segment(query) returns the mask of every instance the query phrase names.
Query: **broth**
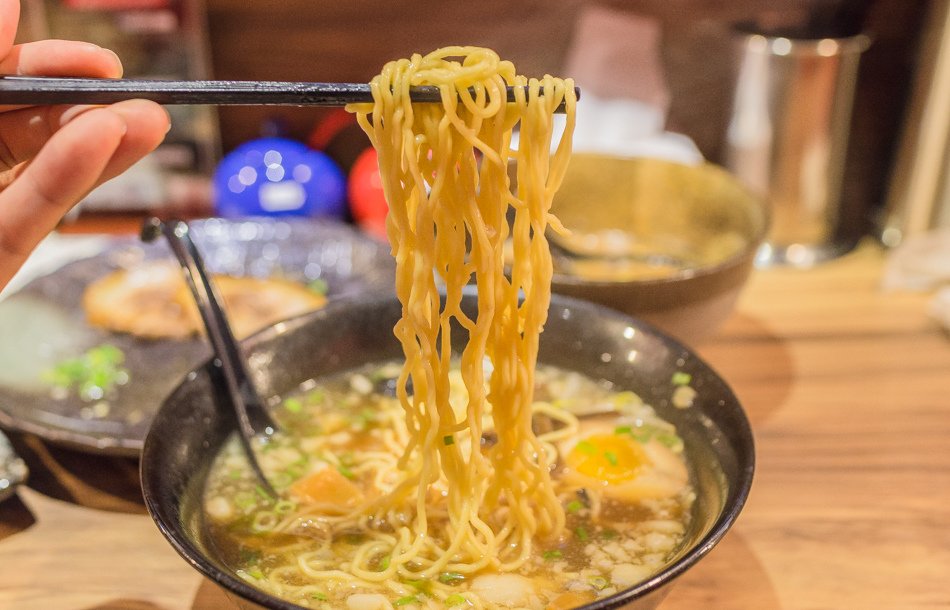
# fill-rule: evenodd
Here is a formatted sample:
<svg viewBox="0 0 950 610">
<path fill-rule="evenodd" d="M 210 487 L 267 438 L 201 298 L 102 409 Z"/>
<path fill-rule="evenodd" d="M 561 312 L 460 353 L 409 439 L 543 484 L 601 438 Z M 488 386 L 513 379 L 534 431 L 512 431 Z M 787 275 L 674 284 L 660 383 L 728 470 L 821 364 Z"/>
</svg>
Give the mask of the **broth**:
<svg viewBox="0 0 950 610">
<path fill-rule="evenodd" d="M 274 413 L 284 431 L 259 449 L 260 463 L 282 498 L 274 500 L 258 487 L 234 438 L 215 460 L 203 503 L 212 542 L 227 565 L 248 582 L 278 597 L 306 607 L 369 610 L 396 608 L 570 608 L 605 597 L 636 584 L 660 570 L 677 551 L 689 526 L 690 508 L 694 498 L 682 454 L 683 444 L 672 425 L 662 419 L 635 394 L 573 372 L 542 365 L 537 368 L 533 422 L 534 431 L 551 458 L 553 484 L 567 516 L 566 528 L 556 536 L 534 542 L 531 559 L 515 572 L 499 572 L 489 566 L 472 572 L 447 566 L 433 573 L 425 564 L 406 563 L 395 569 L 387 550 L 399 532 L 392 523 L 413 524 L 414 511 L 377 520 L 353 515 L 389 491 L 405 449 L 406 419 L 393 391 L 400 366 L 386 363 L 307 383 L 282 401 Z M 426 508 L 432 535 L 438 537 L 439 521 L 447 519 L 445 480 L 430 483 Z M 464 410 L 466 395 L 458 370 L 449 375 L 452 407 Z M 441 442 L 461 444 L 471 452 L 472 439 L 462 430 Z M 475 446 L 480 451 L 493 444 L 496 432 L 486 427 Z M 503 521 L 500 514 L 482 516 L 492 528 Z M 390 579 L 373 579 L 375 573 L 392 573 Z"/>
</svg>

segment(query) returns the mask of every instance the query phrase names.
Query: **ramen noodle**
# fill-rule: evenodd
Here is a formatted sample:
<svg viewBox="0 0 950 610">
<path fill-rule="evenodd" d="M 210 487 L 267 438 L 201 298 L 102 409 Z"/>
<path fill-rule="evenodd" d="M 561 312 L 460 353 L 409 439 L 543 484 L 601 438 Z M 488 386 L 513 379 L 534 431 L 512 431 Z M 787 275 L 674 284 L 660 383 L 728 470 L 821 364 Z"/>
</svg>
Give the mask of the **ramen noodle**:
<svg viewBox="0 0 950 610">
<path fill-rule="evenodd" d="M 600 392 L 604 403 L 624 403 L 601 418 L 584 418 L 551 402 L 584 398 L 547 389 L 549 400 L 535 398 L 539 338 L 549 309 L 552 260 L 545 232 L 561 228 L 549 210 L 568 163 L 576 100 L 572 81 L 558 78 L 526 79 L 489 49 L 451 47 L 387 64 L 371 84 L 375 103 L 351 107 L 377 150 L 383 189 L 390 206 L 386 230 L 396 262 L 396 294 L 403 312 L 394 329 L 405 359 L 391 372 L 369 369 L 318 386 L 284 404 L 284 410 L 308 415 L 285 424 L 288 434 L 265 446 L 265 469 L 276 475 L 280 501 L 255 497 L 247 474 L 235 469 L 231 485 L 227 453 L 214 478 L 205 508 L 220 533 L 219 542 L 248 580 L 280 597 L 301 603 L 366 610 L 396 606 L 571 607 L 610 593 L 651 573 L 674 551 L 683 533 L 689 490 L 679 437 L 629 393 Z M 418 85 L 438 88 L 442 104 L 412 104 L 409 91 Z M 477 316 L 462 312 L 462 295 L 472 281 L 477 286 Z M 564 133 L 556 141 L 553 116 L 560 106 L 566 115 Z M 517 174 L 517 192 L 510 188 L 509 167 Z M 512 131 L 518 128 L 518 149 L 512 148 Z M 650 434 L 640 435 L 642 422 L 649 422 Z M 512 251 L 510 268 L 506 268 L 505 247 Z M 387 379 L 385 391 L 376 389 L 378 379 Z"/>
</svg>

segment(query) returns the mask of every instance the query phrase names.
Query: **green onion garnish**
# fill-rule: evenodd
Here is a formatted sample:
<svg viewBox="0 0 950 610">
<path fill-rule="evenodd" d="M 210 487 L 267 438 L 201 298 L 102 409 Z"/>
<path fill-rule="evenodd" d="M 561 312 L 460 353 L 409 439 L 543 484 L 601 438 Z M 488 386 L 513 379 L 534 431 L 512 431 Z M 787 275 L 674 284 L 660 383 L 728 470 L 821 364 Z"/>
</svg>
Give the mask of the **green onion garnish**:
<svg viewBox="0 0 950 610">
<path fill-rule="evenodd" d="M 418 603 L 419 599 L 415 596 L 405 596 L 394 601 L 393 605 L 397 607 L 414 603 Z"/>
<path fill-rule="evenodd" d="M 260 485 L 256 485 L 254 489 L 255 493 L 263 500 L 266 502 L 270 502 L 272 499 L 269 493 Z"/>
<path fill-rule="evenodd" d="M 328 284 L 324 279 L 318 278 L 311 281 L 307 284 L 307 288 L 311 291 L 318 294 L 322 295 L 326 295 L 328 290 Z"/>
<path fill-rule="evenodd" d="M 546 560 L 552 560 L 561 559 L 562 555 L 561 551 L 557 550 L 551 550 L 543 553 L 543 558 Z"/>
<path fill-rule="evenodd" d="M 345 466 L 341 464 L 336 467 L 340 474 L 349 479 L 355 479 L 355 475 L 352 470 Z"/>
<path fill-rule="evenodd" d="M 604 458 L 608 461 L 611 466 L 618 466 L 618 459 L 617 455 L 613 452 L 609 451 L 604 451 Z"/>
<path fill-rule="evenodd" d="M 289 398 L 284 401 L 283 405 L 286 410 L 292 413 L 298 413 L 302 411 L 303 405 L 302 401 L 297 398 Z"/>
<path fill-rule="evenodd" d="M 439 575 L 438 579 L 441 583 L 446 584 L 456 584 L 462 581 L 464 581 L 465 577 L 463 574 L 456 572 L 444 572 Z"/>
<path fill-rule="evenodd" d="M 384 571 L 388 569 L 390 565 L 391 560 L 391 556 L 386 555 L 382 559 L 378 561 L 379 571 Z"/>
<path fill-rule="evenodd" d="M 577 527 L 575 530 L 575 534 L 580 541 L 585 542 L 589 540 L 589 535 L 587 531 L 584 527 Z"/>
<path fill-rule="evenodd" d="M 248 575 L 258 580 L 265 578 L 263 572 L 259 569 L 255 567 L 247 571 Z"/>
<path fill-rule="evenodd" d="M 615 428 L 614 433 L 620 435 L 626 434 L 628 435 L 632 435 L 632 428 L 629 426 L 619 426 Z"/>
<path fill-rule="evenodd" d="M 591 442 L 584 440 L 577 443 L 576 448 L 583 453 L 589 455 L 594 455 L 596 452 L 596 448 Z"/>
<path fill-rule="evenodd" d="M 311 598 L 314 599 L 321 601 L 327 601 L 329 597 L 325 594 L 321 592 L 314 592 L 312 593 L 311 594 Z"/>
<path fill-rule="evenodd" d="M 609 585 L 609 581 L 602 576 L 593 576 L 588 579 L 588 583 L 593 587 L 598 590 L 602 590 Z"/>
<path fill-rule="evenodd" d="M 255 505 L 256 501 L 253 495 L 246 492 L 235 495 L 234 502 L 237 507 L 243 510 L 251 507 Z"/>
<path fill-rule="evenodd" d="M 121 349 L 109 344 L 103 344 L 92 348 L 77 357 L 64 360 L 42 373 L 43 380 L 65 391 L 76 391 L 80 399 L 86 402 L 96 401 L 106 397 L 118 386 L 129 382 L 129 371 L 123 367 L 125 356 Z"/>
<path fill-rule="evenodd" d="M 678 386 L 684 386 L 688 385 L 691 381 L 691 375 L 687 373 L 680 371 L 676 371 L 672 376 L 671 381 L 673 385 Z"/>
<path fill-rule="evenodd" d="M 660 443 L 671 449 L 675 450 L 682 448 L 682 441 L 675 433 L 664 431 L 658 433 L 655 437 Z"/>
<path fill-rule="evenodd" d="M 449 446 L 454 445 L 454 437 L 451 435 L 447 435 L 443 437 L 443 441 L 446 446 Z"/>
<path fill-rule="evenodd" d="M 422 579 L 417 580 L 408 580 L 404 582 L 417 590 L 421 593 L 425 594 L 429 594 L 431 590 L 432 583 L 428 580 Z"/>
<path fill-rule="evenodd" d="M 444 599 L 444 603 L 447 607 L 451 607 L 459 605 L 463 603 L 467 603 L 468 600 L 460 594 L 453 594 Z"/>
<path fill-rule="evenodd" d="M 275 512 L 280 513 L 288 513 L 292 511 L 296 508 L 296 503 L 292 501 L 288 500 L 279 500 L 274 507 Z"/>
<path fill-rule="evenodd" d="M 576 500 L 571 500 L 566 506 L 566 510 L 571 513 L 576 513 L 582 509 L 584 505 L 580 501 Z"/>
</svg>

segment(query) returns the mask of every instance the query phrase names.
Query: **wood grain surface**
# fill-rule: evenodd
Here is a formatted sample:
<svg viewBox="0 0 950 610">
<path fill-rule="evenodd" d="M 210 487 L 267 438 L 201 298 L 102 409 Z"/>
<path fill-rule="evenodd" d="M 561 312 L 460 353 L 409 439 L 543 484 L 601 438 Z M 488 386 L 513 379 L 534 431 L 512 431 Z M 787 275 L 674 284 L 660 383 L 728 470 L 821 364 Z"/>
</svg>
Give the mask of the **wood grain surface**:
<svg viewBox="0 0 950 610">
<path fill-rule="evenodd" d="M 950 337 L 925 315 L 929 294 L 882 293 L 878 288 L 885 255 L 871 245 L 811 271 L 776 269 L 756 271 L 735 313 L 719 333 L 697 349 L 734 388 L 749 413 L 756 434 L 758 466 L 751 497 L 736 526 L 707 558 L 681 578 L 660 610 L 936 609 L 950 606 L 950 474 Z M 30 487 L 0 506 L 0 608 L 22 610 L 203 610 L 232 608 L 220 589 L 198 577 L 167 545 L 142 510 L 134 463 L 47 447 L 33 438 L 13 439 L 33 470 Z"/>
</svg>

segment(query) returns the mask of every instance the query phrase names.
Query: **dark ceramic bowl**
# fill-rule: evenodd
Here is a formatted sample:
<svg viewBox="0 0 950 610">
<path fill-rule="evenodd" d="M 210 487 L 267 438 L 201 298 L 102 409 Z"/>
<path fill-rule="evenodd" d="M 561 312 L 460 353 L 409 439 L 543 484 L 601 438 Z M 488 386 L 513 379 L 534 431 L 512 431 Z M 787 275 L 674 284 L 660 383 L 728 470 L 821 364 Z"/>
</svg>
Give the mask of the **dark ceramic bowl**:
<svg viewBox="0 0 950 610">
<path fill-rule="evenodd" d="M 588 607 L 653 609 L 668 592 L 670 583 L 709 552 L 737 518 L 750 489 L 754 465 L 753 439 L 747 418 L 732 391 L 709 366 L 682 345 L 642 322 L 590 303 L 555 296 L 541 342 L 540 361 L 615 382 L 617 387 L 634 391 L 676 426 L 685 443 L 692 481 L 697 492 L 693 518 L 686 540 L 664 569 L 646 581 Z M 205 534 L 200 500 L 212 459 L 233 429 L 232 420 L 227 411 L 216 406 L 217 395 L 208 365 L 191 373 L 162 405 L 147 436 L 141 462 L 143 492 L 149 512 L 170 543 L 194 568 L 227 590 L 241 607 L 289 610 L 301 607 L 272 597 L 250 586 L 223 563 Z M 265 397 L 294 391 L 303 380 L 369 363 L 400 358 L 401 350 L 391 331 L 402 310 L 393 297 L 339 302 L 320 311 L 275 326 L 249 339 L 245 344 L 256 382 Z M 671 405 L 672 375 L 676 370 L 688 373 L 698 396 L 691 407 L 683 409 Z M 475 298 L 470 293 L 464 302 L 469 315 L 474 314 Z"/>
<path fill-rule="evenodd" d="M 574 155 L 551 209 L 572 233 L 564 236 L 550 235 L 555 245 L 555 271 L 551 287 L 557 293 L 584 298 L 649 321 L 666 332 L 691 345 L 709 336 L 729 315 L 753 267 L 754 258 L 768 231 L 768 215 L 764 203 L 744 188 L 731 174 L 713 164 L 687 165 L 657 159 L 617 157 L 579 153 Z"/>
</svg>

